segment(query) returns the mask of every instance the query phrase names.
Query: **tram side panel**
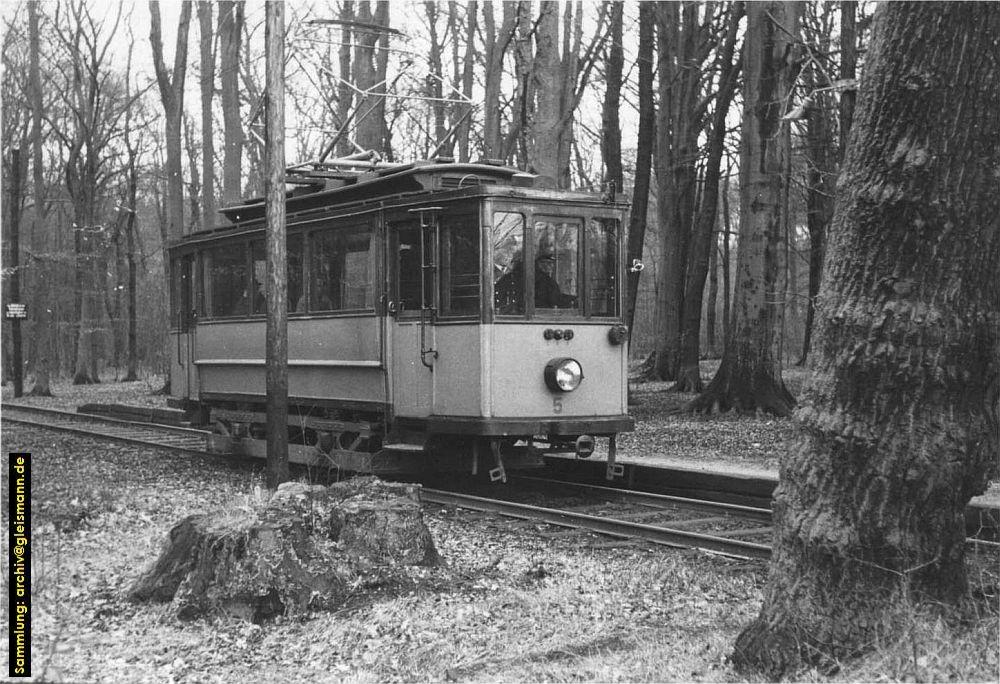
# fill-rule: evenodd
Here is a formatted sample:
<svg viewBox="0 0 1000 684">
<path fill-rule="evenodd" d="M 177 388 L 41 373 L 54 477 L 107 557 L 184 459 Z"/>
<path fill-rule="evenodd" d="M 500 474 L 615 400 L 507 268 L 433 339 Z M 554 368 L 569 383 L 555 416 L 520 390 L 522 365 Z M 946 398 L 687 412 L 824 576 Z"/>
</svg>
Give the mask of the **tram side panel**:
<svg viewBox="0 0 1000 684">
<path fill-rule="evenodd" d="M 383 364 L 380 357 L 379 320 L 373 316 L 291 319 L 288 326 L 289 348 L 289 396 L 293 399 L 308 399 L 335 406 L 340 402 L 361 403 L 382 406 L 386 400 Z M 214 321 L 198 325 L 196 363 L 199 373 L 199 399 L 217 401 L 226 399 L 264 401 L 266 393 L 265 366 L 265 323 L 261 321 Z"/>
</svg>

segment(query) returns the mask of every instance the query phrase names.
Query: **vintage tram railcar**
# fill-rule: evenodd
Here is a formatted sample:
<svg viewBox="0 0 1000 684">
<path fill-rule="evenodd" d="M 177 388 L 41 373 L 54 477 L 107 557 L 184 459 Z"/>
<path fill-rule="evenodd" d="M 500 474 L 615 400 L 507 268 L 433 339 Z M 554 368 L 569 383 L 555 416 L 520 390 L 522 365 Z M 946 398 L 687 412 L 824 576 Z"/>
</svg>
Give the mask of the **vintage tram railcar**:
<svg viewBox="0 0 1000 684">
<path fill-rule="evenodd" d="M 621 472 L 615 461 L 616 435 L 634 426 L 627 412 L 627 332 L 622 323 L 622 229 L 625 206 L 610 196 L 538 188 L 535 177 L 505 166 L 439 161 L 310 175 L 287 198 L 288 291 L 288 361 L 290 461 L 382 474 L 421 468 L 466 468 L 506 480 L 505 468 L 536 460 L 539 453 L 564 452 L 588 456 L 597 437 L 609 439 L 608 477 Z M 172 325 L 169 334 L 172 403 L 214 427 L 213 447 L 222 452 L 263 456 L 265 413 L 265 302 L 264 202 L 260 200 L 222 209 L 232 224 L 190 234 L 171 247 Z"/>
</svg>

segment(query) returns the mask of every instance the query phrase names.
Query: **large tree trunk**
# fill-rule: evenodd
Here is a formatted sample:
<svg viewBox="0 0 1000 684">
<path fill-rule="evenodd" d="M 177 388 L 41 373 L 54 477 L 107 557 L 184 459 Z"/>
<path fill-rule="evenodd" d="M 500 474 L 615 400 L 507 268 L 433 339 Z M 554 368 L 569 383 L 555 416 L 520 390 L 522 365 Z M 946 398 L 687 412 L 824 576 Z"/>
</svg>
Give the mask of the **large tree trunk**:
<svg viewBox="0 0 1000 684">
<path fill-rule="evenodd" d="M 562 69 L 558 44 L 558 3 L 544 0 L 540 5 L 535 31 L 534 77 L 537 95 L 537 105 L 531 127 L 533 142 L 529 149 L 529 163 L 532 170 L 552 183 L 557 184 L 561 175 L 559 164 L 561 101 L 560 95 L 565 75 Z"/>
<path fill-rule="evenodd" d="M 762 411 L 784 416 L 790 413 L 794 400 L 781 379 L 781 362 L 775 348 L 775 334 L 780 309 L 776 302 L 779 273 L 779 249 L 783 235 L 781 216 L 781 180 L 786 150 L 779 130 L 781 111 L 793 79 L 794 38 L 797 34 L 799 5 L 795 2 L 754 2 L 747 5 L 748 22 L 744 52 L 745 66 L 744 111 L 741 140 L 741 175 L 739 244 L 737 262 L 737 287 L 734 299 L 734 320 L 720 367 L 708 388 L 687 407 L 695 411 L 734 409 L 741 412 Z"/>
<path fill-rule="evenodd" d="M 657 379 L 673 380 L 679 364 L 680 320 L 683 292 L 683 273 L 686 226 L 678 225 L 678 203 L 675 185 L 674 169 L 677 164 L 677 156 L 674 141 L 676 102 L 679 97 L 675 62 L 680 40 L 677 12 L 678 8 L 675 3 L 658 3 L 656 11 L 657 41 L 657 67 L 659 102 L 657 111 L 656 142 L 657 221 L 659 225 L 660 266 L 656 301 L 657 315 L 656 345 L 652 375 Z"/>
<path fill-rule="evenodd" d="M 964 508 L 972 496 L 984 490 L 997 453 L 1000 338 L 1000 195 L 995 191 L 1000 163 L 1000 64 L 982 56 L 995 54 L 1000 12 L 994 3 L 884 3 L 879 9 L 826 257 L 826 272 L 818 312 L 815 369 L 797 416 L 801 438 L 785 457 L 775 501 L 775 550 L 761 614 L 738 638 L 733 662 L 743 670 L 758 670 L 773 678 L 789 672 L 800 663 L 828 663 L 874 646 L 881 635 L 892 634 L 900 600 L 952 604 L 966 595 Z"/>
<path fill-rule="evenodd" d="M 223 195 L 223 204 L 234 204 L 239 202 L 242 194 L 242 157 L 243 135 L 240 115 L 239 82 L 239 56 L 243 19 L 243 2 L 235 2 L 231 0 L 221 0 L 219 4 L 218 26 L 219 38 L 221 98 L 224 128 Z"/>
</svg>

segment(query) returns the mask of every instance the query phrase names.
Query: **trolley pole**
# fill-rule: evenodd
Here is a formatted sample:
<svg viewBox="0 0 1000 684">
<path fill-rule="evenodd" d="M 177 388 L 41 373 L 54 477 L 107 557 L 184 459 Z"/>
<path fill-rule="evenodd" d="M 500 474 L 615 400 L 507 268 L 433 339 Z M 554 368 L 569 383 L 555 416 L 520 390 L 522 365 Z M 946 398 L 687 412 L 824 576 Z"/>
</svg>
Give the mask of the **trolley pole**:
<svg viewBox="0 0 1000 684">
<path fill-rule="evenodd" d="M 267 448 L 266 473 L 267 487 L 272 490 L 289 479 L 287 418 L 288 410 L 287 279 L 287 262 L 285 188 L 284 81 L 284 1 L 268 0 L 265 4 L 265 38 L 266 68 L 265 103 L 266 135 L 265 152 L 267 173 L 265 194 L 266 200 L 266 439 Z"/>
</svg>

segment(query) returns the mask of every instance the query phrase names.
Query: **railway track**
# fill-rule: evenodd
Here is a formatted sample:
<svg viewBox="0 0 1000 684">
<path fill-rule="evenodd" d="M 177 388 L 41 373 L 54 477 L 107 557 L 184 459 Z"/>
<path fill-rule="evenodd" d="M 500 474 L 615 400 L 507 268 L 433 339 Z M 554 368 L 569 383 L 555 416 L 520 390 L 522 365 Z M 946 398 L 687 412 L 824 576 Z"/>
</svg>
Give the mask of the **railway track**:
<svg viewBox="0 0 1000 684">
<path fill-rule="evenodd" d="M 771 513 L 769 508 L 598 485 L 589 482 L 535 477 L 512 477 L 510 483 L 519 486 L 506 491 L 522 492 L 529 489 L 566 488 L 591 496 L 585 503 L 556 508 L 450 490 L 424 487 L 422 499 L 429 503 L 491 513 L 624 539 L 637 539 L 679 548 L 694 548 L 732 557 L 760 559 L 770 558 L 770 547 L 752 539 L 765 539 L 770 537 Z M 87 436 L 199 455 L 220 457 L 206 449 L 209 431 L 34 407 L 4 404 L 1 408 L 3 420 Z M 1000 551 L 1000 544 L 994 541 L 970 538 L 969 542 L 987 550 Z M 728 498 L 739 500 L 748 498 L 738 493 Z"/>
<path fill-rule="evenodd" d="M 676 547 L 699 548 L 718 553 L 745 558 L 767 558 L 770 550 L 763 544 L 685 529 L 702 522 L 726 518 L 754 520 L 757 527 L 769 519 L 769 511 L 758 509 L 637 492 L 632 492 L 533 478 L 516 478 L 521 485 L 570 487 L 646 509 L 639 513 L 662 512 L 681 506 L 691 511 L 709 512 L 709 517 L 699 521 L 689 517 L 673 528 L 601 514 L 538 506 L 444 490 L 424 488 L 421 496 L 426 502 L 500 514 L 513 517 L 599 533 L 619 538 L 640 539 Z M 2 414 L 5 421 L 35 426 L 103 439 L 197 454 L 206 454 L 208 431 L 168 426 L 42 408 L 3 405 Z M 636 515 L 634 510 L 625 515 Z"/>
<path fill-rule="evenodd" d="M 196 429 L 162 425 L 37 407 L 3 404 L 1 408 L 3 421 L 47 428 L 59 431 L 101 438 L 125 443 L 149 446 L 187 453 L 206 454 L 208 431 Z"/>
<path fill-rule="evenodd" d="M 490 513 L 625 539 L 636 539 L 679 548 L 694 548 L 732 557 L 765 559 L 770 557 L 770 547 L 744 538 L 770 533 L 770 510 L 761 509 L 626 490 L 597 487 L 541 478 L 512 478 L 508 484 L 526 483 L 536 487 L 574 488 L 607 499 L 601 504 L 588 503 L 581 507 L 551 507 L 534 505 L 503 499 L 483 497 L 461 492 L 424 488 L 421 493 L 422 501 Z M 607 506 L 608 501 L 615 502 L 617 506 Z"/>
</svg>

